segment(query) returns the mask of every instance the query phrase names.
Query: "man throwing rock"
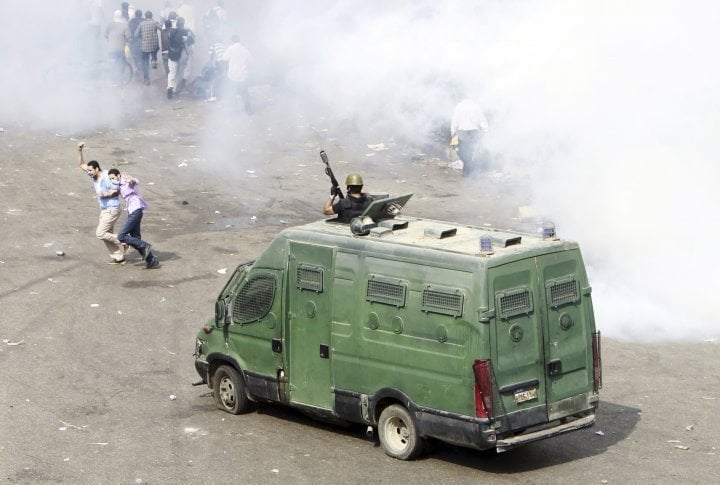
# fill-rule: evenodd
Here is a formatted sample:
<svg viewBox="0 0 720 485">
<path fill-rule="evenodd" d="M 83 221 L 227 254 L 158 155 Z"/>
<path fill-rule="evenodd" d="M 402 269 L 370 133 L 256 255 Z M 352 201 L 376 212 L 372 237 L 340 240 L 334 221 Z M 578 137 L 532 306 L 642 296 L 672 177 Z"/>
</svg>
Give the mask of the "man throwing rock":
<svg viewBox="0 0 720 485">
<path fill-rule="evenodd" d="M 97 197 L 100 208 L 100 212 L 98 225 L 96 229 L 96 235 L 105 245 L 109 253 L 111 258 L 108 264 L 125 264 L 123 247 L 113 232 L 115 224 L 119 218 L 121 213 L 121 206 L 119 198 L 119 190 L 110 183 L 106 173 L 102 171 L 98 162 L 94 159 L 85 164 L 83 153 L 84 143 L 78 143 L 79 161 L 79 166 L 91 178 Z"/>
</svg>

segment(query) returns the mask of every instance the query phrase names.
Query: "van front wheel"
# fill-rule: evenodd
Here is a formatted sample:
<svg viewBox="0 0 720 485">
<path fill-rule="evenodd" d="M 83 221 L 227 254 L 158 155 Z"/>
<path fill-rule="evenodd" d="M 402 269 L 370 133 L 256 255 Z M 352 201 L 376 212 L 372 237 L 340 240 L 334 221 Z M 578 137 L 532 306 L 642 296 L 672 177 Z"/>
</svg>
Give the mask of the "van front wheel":
<svg viewBox="0 0 720 485">
<path fill-rule="evenodd" d="M 423 449 L 423 442 L 418 435 L 417 428 L 414 419 L 410 413 L 401 405 L 393 404 L 384 409 L 380 416 L 378 426 L 379 439 L 387 455 L 394 458 L 402 460 L 411 460 L 419 456 Z"/>
<path fill-rule="evenodd" d="M 248 411 L 249 407 L 249 400 L 246 394 L 242 378 L 234 368 L 229 366 L 223 365 L 216 370 L 213 380 L 213 393 L 216 404 L 218 408 L 232 414 L 240 414 Z"/>
</svg>

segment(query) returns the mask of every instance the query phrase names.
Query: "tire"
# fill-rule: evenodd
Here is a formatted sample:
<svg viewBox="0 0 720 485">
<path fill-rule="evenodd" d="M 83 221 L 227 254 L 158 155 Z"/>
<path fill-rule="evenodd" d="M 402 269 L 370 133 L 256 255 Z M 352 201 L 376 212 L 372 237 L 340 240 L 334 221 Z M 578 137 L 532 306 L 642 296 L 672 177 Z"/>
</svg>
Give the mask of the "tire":
<svg viewBox="0 0 720 485">
<path fill-rule="evenodd" d="M 240 374 L 232 367 L 223 365 L 216 370 L 213 377 L 213 395 L 218 408 L 227 412 L 235 415 L 247 412 L 250 406 L 250 402 L 245 391 L 244 383 Z"/>
<path fill-rule="evenodd" d="M 424 450 L 424 441 L 419 437 L 415 421 L 411 414 L 401 405 L 393 404 L 384 409 L 379 417 L 378 430 L 379 438 L 386 454 L 391 457 L 402 460 L 411 460 L 417 458 Z"/>
</svg>

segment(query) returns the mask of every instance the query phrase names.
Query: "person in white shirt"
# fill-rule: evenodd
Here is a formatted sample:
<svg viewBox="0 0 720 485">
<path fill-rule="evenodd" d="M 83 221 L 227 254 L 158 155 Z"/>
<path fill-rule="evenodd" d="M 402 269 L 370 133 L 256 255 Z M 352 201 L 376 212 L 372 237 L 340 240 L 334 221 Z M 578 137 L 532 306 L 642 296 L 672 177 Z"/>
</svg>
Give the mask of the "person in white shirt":
<svg viewBox="0 0 720 485">
<path fill-rule="evenodd" d="M 252 110 L 247 83 L 248 68 L 252 58 L 251 54 L 240 42 L 239 35 L 233 35 L 231 39 L 232 43 L 222 54 L 221 59 L 228 62 L 228 71 L 227 76 L 235 95 L 243 98 L 245 111 L 248 114 L 252 114 Z"/>
<path fill-rule="evenodd" d="M 478 104 L 474 100 L 468 99 L 463 99 L 454 109 L 451 124 L 451 138 L 457 137 L 458 149 L 458 156 L 463 163 L 463 176 L 470 176 L 475 169 L 475 155 L 480 140 L 481 132 L 488 132 L 488 123 Z"/>
</svg>

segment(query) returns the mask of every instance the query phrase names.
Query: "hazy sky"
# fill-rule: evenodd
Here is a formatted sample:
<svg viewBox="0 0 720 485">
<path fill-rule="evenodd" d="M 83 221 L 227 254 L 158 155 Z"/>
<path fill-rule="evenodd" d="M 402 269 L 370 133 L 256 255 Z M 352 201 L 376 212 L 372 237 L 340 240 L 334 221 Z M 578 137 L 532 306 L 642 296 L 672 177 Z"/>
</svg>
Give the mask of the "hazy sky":
<svg viewBox="0 0 720 485">
<path fill-rule="evenodd" d="M 720 312 L 712 297 L 720 265 L 717 248 L 720 168 L 720 137 L 715 133 L 720 125 L 720 58 L 715 51 L 720 44 L 720 1 L 645 0 L 407 1 L 390 2 L 344 1 L 268 1 L 259 6 L 226 0 L 231 15 L 244 20 L 237 26 L 267 77 L 301 98 L 304 109 L 332 110 L 333 117 L 350 117 L 376 130 L 413 140 L 425 136 L 432 124 L 445 116 L 460 93 L 478 98 L 492 122 L 486 145 L 504 161 L 496 169 L 519 168 L 534 177 L 534 207 L 557 224 L 559 235 L 580 241 L 589 268 L 598 325 L 606 335 L 621 338 L 720 338 Z M 3 75 L 0 79 L 0 126 L 13 122 L 51 130 L 58 126 L 84 128 L 116 122 L 118 98 L 109 96 L 87 99 L 65 95 L 74 88 L 49 89 L 40 82 L 48 67 L 78 54 L 85 19 L 65 2 L 4 0 L 3 8 L 6 21 L 1 32 Z M 108 20 L 114 5 L 105 1 Z M 23 49 L 9 47 L 22 41 Z"/>
</svg>

